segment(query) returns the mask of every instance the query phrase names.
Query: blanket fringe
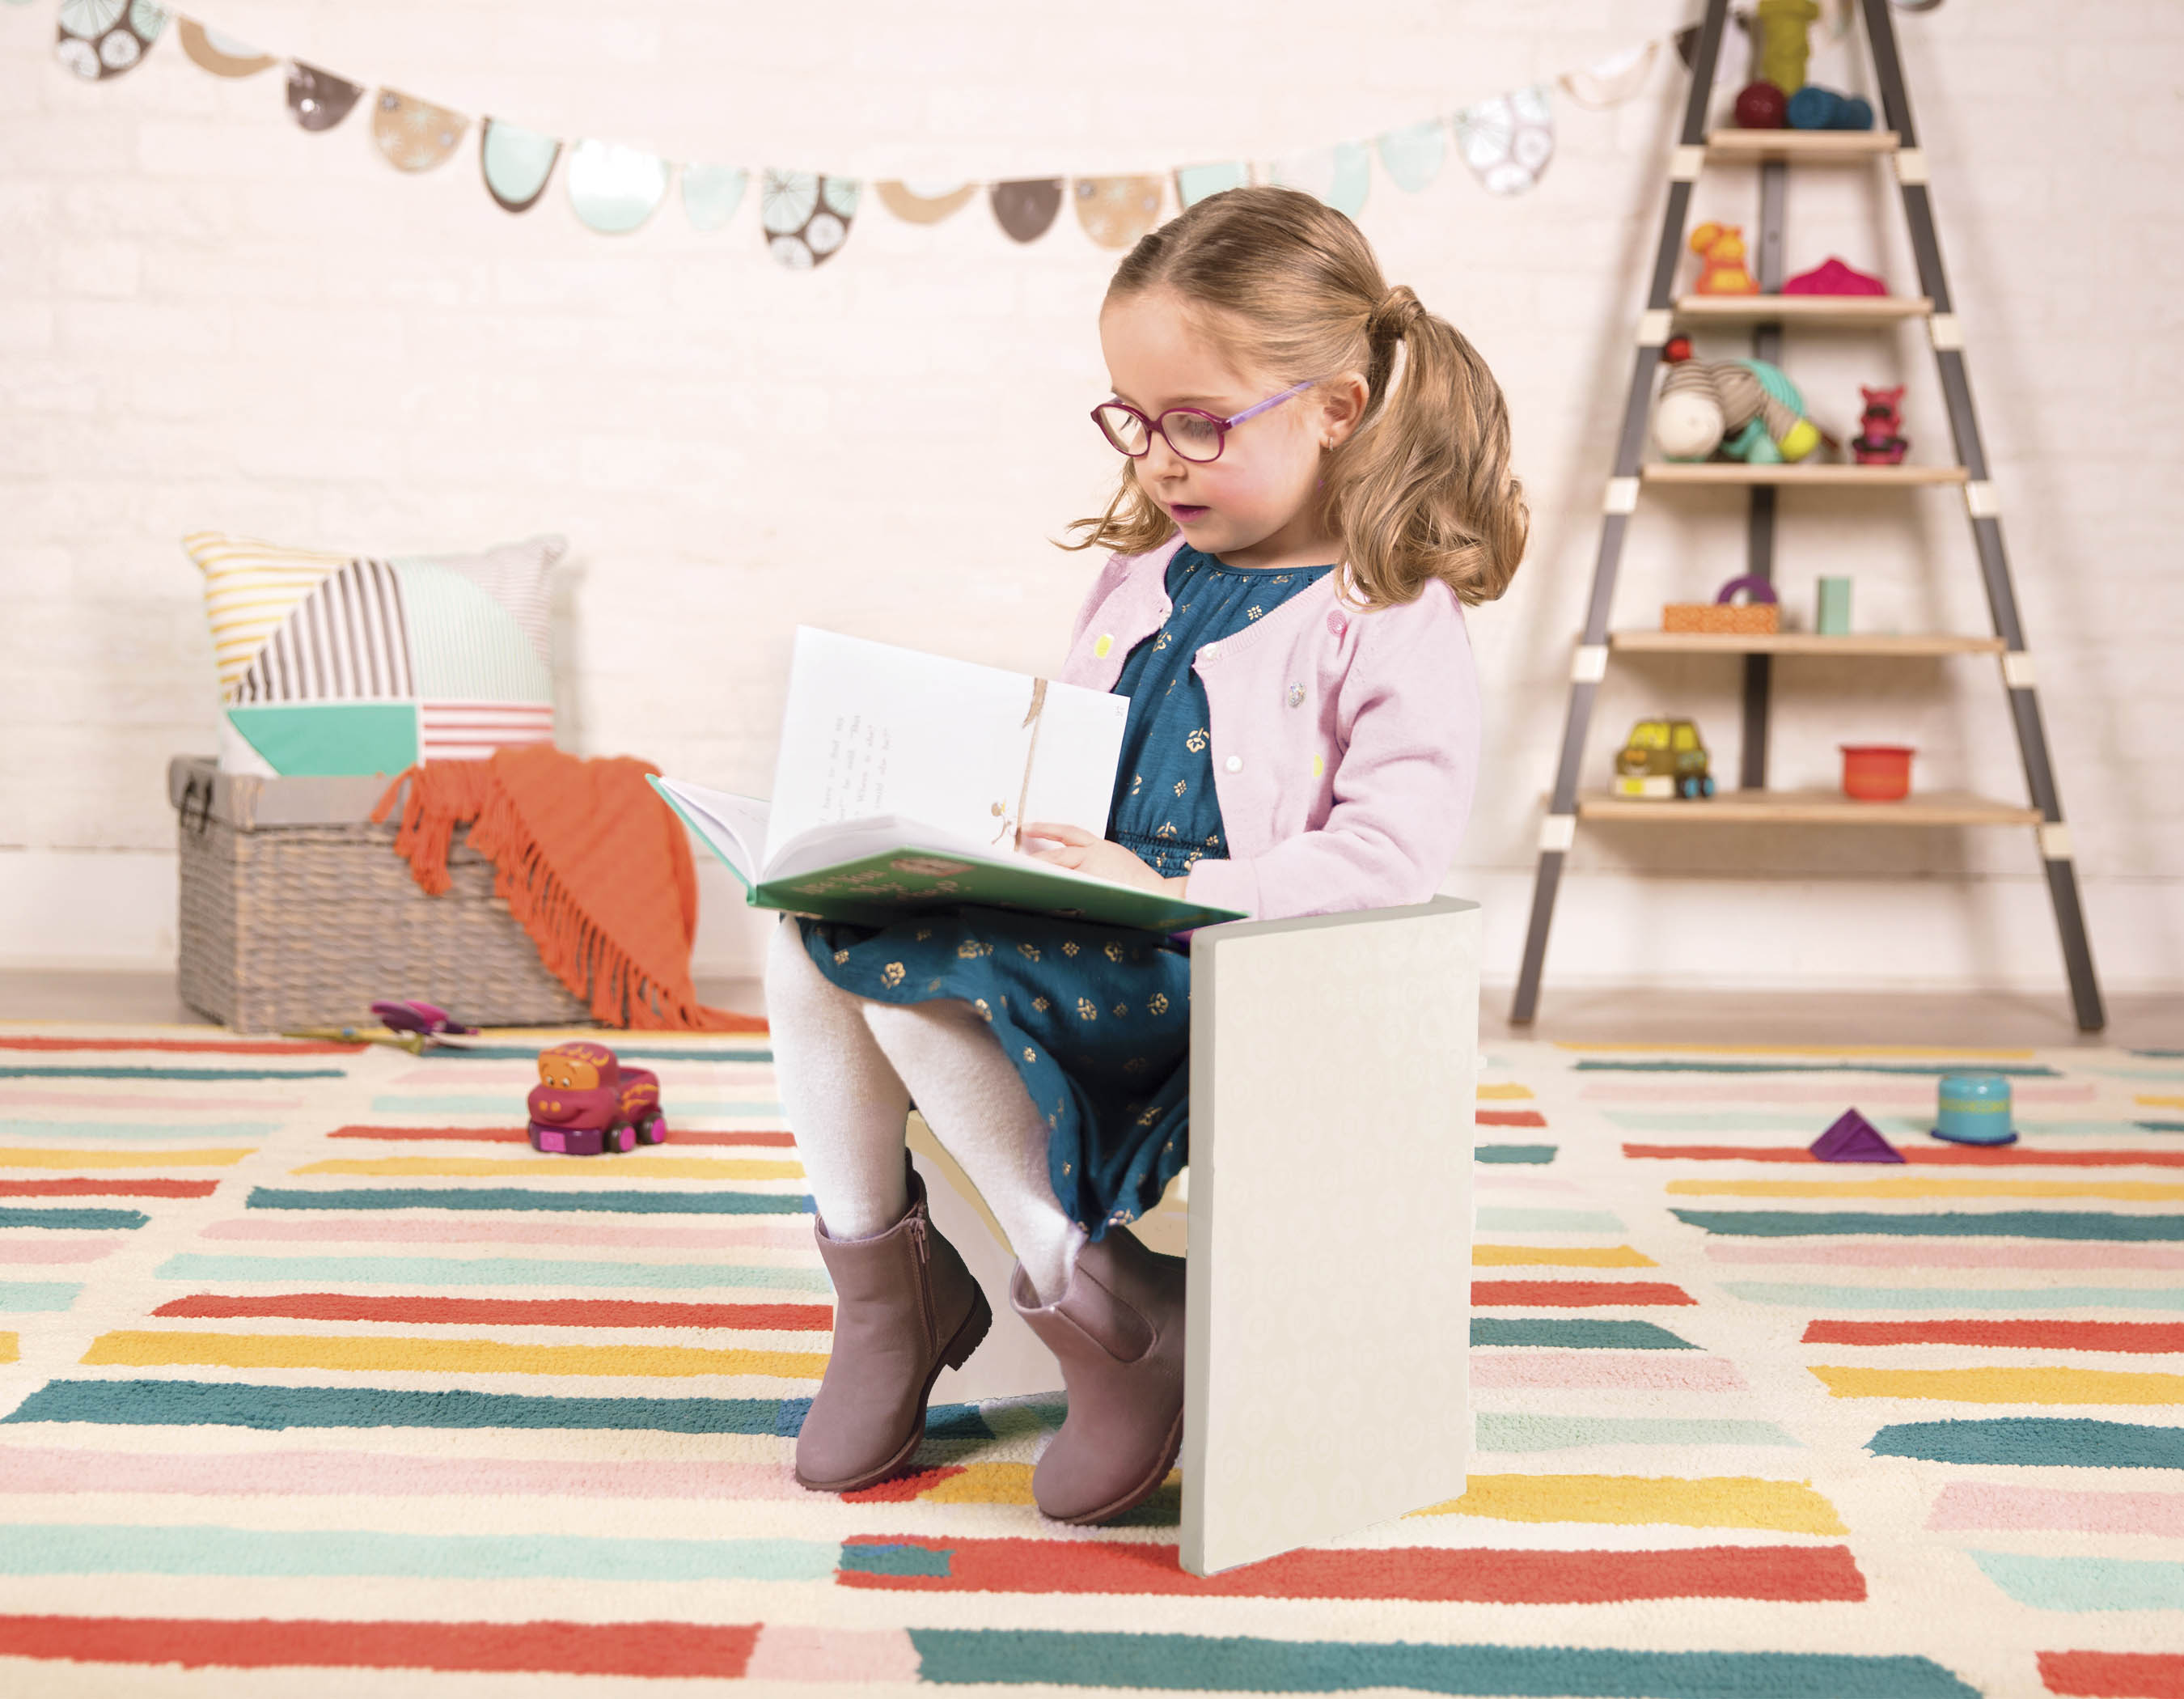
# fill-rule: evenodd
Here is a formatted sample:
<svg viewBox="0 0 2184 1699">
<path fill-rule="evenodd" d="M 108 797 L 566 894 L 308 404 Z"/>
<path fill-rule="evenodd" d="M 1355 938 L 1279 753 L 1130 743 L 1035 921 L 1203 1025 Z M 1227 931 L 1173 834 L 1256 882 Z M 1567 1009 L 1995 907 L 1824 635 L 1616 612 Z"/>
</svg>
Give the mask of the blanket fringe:
<svg viewBox="0 0 2184 1699">
<path fill-rule="evenodd" d="M 490 760 L 421 762 L 396 777 L 373 811 L 372 820 L 383 822 L 407 783 L 394 850 L 410 861 L 417 884 L 430 894 L 444 895 L 453 886 L 447 863 L 455 827 L 469 823 L 468 844 L 493 863 L 496 893 L 536 944 L 544 966 L 588 1005 L 594 1018 L 609 1026 L 638 1030 L 763 1031 L 764 1022 L 703 1005 L 638 962 L 586 911 L 579 899 L 549 864 L 514 795 L 498 778 Z M 695 924 L 695 871 L 679 827 L 667 839 L 678 900 L 688 932 Z"/>
</svg>

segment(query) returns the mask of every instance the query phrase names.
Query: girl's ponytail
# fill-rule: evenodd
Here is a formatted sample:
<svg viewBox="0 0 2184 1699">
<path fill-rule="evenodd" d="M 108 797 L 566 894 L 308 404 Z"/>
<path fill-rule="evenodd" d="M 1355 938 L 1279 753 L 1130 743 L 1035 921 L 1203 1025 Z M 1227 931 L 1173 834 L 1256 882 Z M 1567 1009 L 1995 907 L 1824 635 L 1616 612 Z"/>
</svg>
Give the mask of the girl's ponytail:
<svg viewBox="0 0 2184 1699">
<path fill-rule="evenodd" d="M 1522 559 L 1529 526 L 1520 482 L 1510 472 L 1510 430 L 1503 393 L 1474 348 L 1449 322 L 1428 311 L 1408 287 L 1388 289 L 1363 315 L 1369 410 L 1362 427 L 1332 454 L 1325 476 L 1325 521 L 1343 540 L 1346 560 L 1370 604 L 1408 602 L 1429 578 L 1440 577 L 1467 604 L 1492 600 L 1502 593 Z"/>
<path fill-rule="evenodd" d="M 1510 429 L 1503 393 L 1474 348 L 1451 324 L 1426 310 L 1408 287 L 1387 287 L 1369 247 L 1348 218 L 1302 192 L 1262 185 L 1212 195 L 1141 239 L 1119 266 L 1107 292 L 1110 300 L 1160 287 L 1175 292 L 1251 362 L 1289 383 L 1351 370 L 1364 375 L 1369 400 L 1361 426 L 1326 457 L 1319 494 L 1322 522 L 1336 538 L 1366 606 L 1408 603 L 1438 577 L 1466 604 L 1493 600 L 1505 590 L 1524 554 L 1529 520 L 1520 483 L 1510 472 Z M 1105 514 L 1075 522 L 1079 547 L 1143 553 L 1173 535 L 1173 520 L 1138 487 L 1128 461 Z"/>
</svg>

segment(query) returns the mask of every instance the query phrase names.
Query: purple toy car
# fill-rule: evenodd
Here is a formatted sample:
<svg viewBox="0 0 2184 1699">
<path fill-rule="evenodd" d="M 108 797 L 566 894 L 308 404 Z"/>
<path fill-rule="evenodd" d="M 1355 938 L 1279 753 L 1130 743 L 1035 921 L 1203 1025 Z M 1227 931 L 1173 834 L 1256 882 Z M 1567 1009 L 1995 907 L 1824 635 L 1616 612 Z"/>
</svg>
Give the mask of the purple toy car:
<svg viewBox="0 0 2184 1699">
<path fill-rule="evenodd" d="M 560 1044 L 539 1054 L 540 1083 L 530 1091 L 527 1101 L 530 1144 L 543 1152 L 595 1156 L 609 1149 L 627 1152 L 640 1142 L 657 1145 L 667 1137 L 656 1075 L 648 1070 L 621 1067 L 611 1049 L 580 1039 Z"/>
</svg>

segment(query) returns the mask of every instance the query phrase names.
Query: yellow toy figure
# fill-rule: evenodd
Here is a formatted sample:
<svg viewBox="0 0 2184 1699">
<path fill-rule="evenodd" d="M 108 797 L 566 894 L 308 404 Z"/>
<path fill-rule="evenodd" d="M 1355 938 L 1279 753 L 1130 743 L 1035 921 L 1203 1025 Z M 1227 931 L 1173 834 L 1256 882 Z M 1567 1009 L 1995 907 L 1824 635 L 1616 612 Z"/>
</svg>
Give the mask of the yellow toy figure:
<svg viewBox="0 0 2184 1699">
<path fill-rule="evenodd" d="M 1809 47 L 1808 29 L 1821 13 L 1816 0 L 1757 0 L 1756 10 L 1759 31 L 1758 79 L 1774 85 L 1786 97 L 1805 86 Z"/>
<path fill-rule="evenodd" d="M 1740 226 L 1708 222 L 1694 230 L 1688 244 L 1702 258 L 1702 269 L 1693 290 L 1699 294 L 1758 294 L 1759 287 L 1745 264 L 1747 251 Z"/>
</svg>

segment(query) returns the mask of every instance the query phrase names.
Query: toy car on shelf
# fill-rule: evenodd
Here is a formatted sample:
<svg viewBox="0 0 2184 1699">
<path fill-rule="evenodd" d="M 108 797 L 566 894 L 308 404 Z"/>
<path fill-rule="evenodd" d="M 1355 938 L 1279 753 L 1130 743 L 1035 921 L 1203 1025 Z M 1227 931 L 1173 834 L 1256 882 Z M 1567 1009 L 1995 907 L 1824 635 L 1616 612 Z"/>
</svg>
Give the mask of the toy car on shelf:
<svg viewBox="0 0 2184 1699">
<path fill-rule="evenodd" d="M 1615 759 L 1616 775 L 1613 794 L 1624 797 L 1699 799 L 1713 795 L 1716 785 L 1709 772 L 1709 755 L 1693 721 L 1684 718 L 1655 718 L 1638 721 Z"/>
<path fill-rule="evenodd" d="M 657 1077 L 649 1070 L 622 1067 L 610 1048 L 579 1039 L 558 1044 L 542 1051 L 538 1061 L 540 1082 L 527 1095 L 529 1142 L 541 1152 L 595 1156 L 608 1149 L 628 1152 L 639 1143 L 659 1144 L 667 1137 Z"/>
</svg>

